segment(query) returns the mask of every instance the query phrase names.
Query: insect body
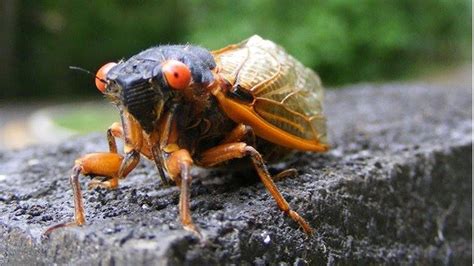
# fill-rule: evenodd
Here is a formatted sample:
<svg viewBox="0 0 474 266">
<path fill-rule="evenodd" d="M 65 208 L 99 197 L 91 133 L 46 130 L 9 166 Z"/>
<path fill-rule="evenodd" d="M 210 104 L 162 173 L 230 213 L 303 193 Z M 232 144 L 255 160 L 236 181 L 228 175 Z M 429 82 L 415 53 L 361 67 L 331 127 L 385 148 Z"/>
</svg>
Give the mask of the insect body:
<svg viewBox="0 0 474 266">
<path fill-rule="evenodd" d="M 106 179 L 92 179 L 88 188 L 101 187 L 113 190 L 134 168 L 142 156 L 154 161 L 163 182 L 173 181 L 180 189 L 179 211 L 183 227 L 198 234 L 200 230 L 194 225 L 189 208 L 191 179 L 190 170 L 192 166 L 213 167 L 231 160 L 249 156 L 264 185 L 273 197 L 280 209 L 300 225 L 306 233 L 311 234 L 313 229 L 298 213 L 292 210 L 275 185 L 266 167 L 265 160 L 278 159 L 291 149 L 319 152 L 327 152 L 325 119 L 322 113 L 323 90 L 318 76 L 272 42 L 255 35 L 246 41 L 211 52 L 196 46 L 182 45 L 160 46 L 146 50 L 123 62 L 106 64 L 98 71 L 96 85 L 119 109 L 122 123 L 114 123 L 107 132 L 109 152 L 88 154 L 76 160 L 70 180 L 73 188 L 75 207 L 75 220 L 72 225 L 85 225 L 85 215 L 78 178 L 80 174 L 106 177 Z M 124 154 L 118 153 L 114 138 L 124 139 Z M 61 224 L 48 230 L 67 225 Z"/>
</svg>

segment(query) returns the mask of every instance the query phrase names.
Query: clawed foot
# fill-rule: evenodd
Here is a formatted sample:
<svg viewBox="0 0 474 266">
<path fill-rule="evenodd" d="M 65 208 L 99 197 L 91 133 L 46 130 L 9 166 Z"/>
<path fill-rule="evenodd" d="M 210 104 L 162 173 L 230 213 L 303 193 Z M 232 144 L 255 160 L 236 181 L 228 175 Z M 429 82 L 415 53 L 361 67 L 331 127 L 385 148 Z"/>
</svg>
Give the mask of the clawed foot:
<svg viewBox="0 0 474 266">
<path fill-rule="evenodd" d="M 62 223 L 54 225 L 50 227 L 43 232 L 43 236 L 48 237 L 50 233 L 58 229 L 66 227 L 79 226 L 76 222 L 69 222 L 65 223 Z"/>
<path fill-rule="evenodd" d="M 287 178 L 291 178 L 297 176 L 298 174 L 297 170 L 293 168 L 288 169 L 284 170 L 277 174 L 271 177 L 274 182 L 277 182 Z"/>
<path fill-rule="evenodd" d="M 193 224 L 189 224 L 191 225 L 183 225 L 183 228 L 188 231 L 193 233 L 195 235 L 201 240 L 203 240 L 204 239 L 198 227 Z"/>
</svg>

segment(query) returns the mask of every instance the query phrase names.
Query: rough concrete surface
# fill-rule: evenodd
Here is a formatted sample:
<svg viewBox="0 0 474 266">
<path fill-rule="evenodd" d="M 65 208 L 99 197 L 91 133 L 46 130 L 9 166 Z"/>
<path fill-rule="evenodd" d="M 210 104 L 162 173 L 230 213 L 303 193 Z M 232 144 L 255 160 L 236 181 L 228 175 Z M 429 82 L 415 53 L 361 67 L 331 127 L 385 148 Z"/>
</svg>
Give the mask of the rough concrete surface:
<svg viewBox="0 0 474 266">
<path fill-rule="evenodd" d="M 182 229 L 177 215 L 178 189 L 174 187 L 162 187 L 152 164 L 144 161 L 115 191 L 96 190 L 84 192 L 88 226 L 59 229 L 46 238 L 41 237 L 47 226 L 73 219 L 72 193 L 68 181 L 73 160 L 81 154 L 107 150 L 105 134 L 97 134 L 75 139 L 57 146 L 37 146 L 21 150 L 0 152 L 0 264 L 74 264 L 133 265 L 256 264 L 308 265 L 321 264 L 466 264 L 471 263 L 471 185 L 472 153 L 471 88 L 438 87 L 416 84 L 390 84 L 386 85 L 360 85 L 328 92 L 325 107 L 333 149 L 325 154 L 297 153 L 286 164 L 274 167 L 276 171 L 286 166 L 298 168 L 299 176 L 278 182 L 278 186 L 293 208 L 303 215 L 317 231 L 314 236 L 307 237 L 290 218 L 283 215 L 253 172 L 231 172 L 223 170 L 196 171 L 192 187 L 192 216 L 206 239 L 200 242 L 194 235 Z M 84 188 L 88 178 L 81 178 Z"/>
</svg>

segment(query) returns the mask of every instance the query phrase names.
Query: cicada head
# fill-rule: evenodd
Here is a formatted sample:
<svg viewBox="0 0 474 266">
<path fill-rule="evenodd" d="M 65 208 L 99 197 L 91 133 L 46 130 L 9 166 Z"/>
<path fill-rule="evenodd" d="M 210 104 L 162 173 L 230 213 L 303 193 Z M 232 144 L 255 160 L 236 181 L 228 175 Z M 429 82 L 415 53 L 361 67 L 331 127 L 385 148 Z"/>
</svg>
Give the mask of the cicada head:
<svg viewBox="0 0 474 266">
<path fill-rule="evenodd" d="M 156 123 L 171 102 L 181 100 L 184 91 L 209 84 L 213 81 L 213 76 L 211 71 L 215 66 L 212 55 L 205 49 L 199 47 L 178 45 L 176 46 L 160 46 L 143 51 L 127 60 L 114 65 L 109 63 L 103 66 L 97 73 L 97 88 L 122 109 L 127 111 L 135 117 L 147 133 L 153 131 Z"/>
</svg>

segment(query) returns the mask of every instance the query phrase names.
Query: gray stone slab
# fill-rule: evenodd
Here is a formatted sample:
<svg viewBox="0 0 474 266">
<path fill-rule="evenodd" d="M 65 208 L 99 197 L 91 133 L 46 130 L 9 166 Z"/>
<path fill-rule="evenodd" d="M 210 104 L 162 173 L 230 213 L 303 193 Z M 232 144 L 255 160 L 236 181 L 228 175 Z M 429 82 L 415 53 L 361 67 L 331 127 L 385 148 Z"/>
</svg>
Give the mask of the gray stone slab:
<svg viewBox="0 0 474 266">
<path fill-rule="evenodd" d="M 306 236 L 293 221 L 281 213 L 253 172 L 230 172 L 223 170 L 197 171 L 193 182 L 191 207 L 196 224 L 201 228 L 206 240 L 202 242 L 181 228 L 178 218 L 178 188 L 162 188 L 152 163 L 144 162 L 114 191 L 95 190 L 84 192 L 88 226 L 56 230 L 47 239 L 40 236 L 46 228 L 56 223 L 71 220 L 73 216 L 72 194 L 67 180 L 73 160 L 83 153 L 108 150 L 104 134 L 97 134 L 75 139 L 57 146 L 38 146 L 17 151 L 0 153 L 0 264 L 74 264 L 135 265 L 254 264 L 259 265 L 280 263 L 297 265 L 346 263 L 471 264 L 471 184 L 472 155 L 471 88 L 436 87 L 419 84 L 390 84 L 386 85 L 360 85 L 327 92 L 326 110 L 333 149 L 326 154 L 297 153 L 285 165 L 299 169 L 299 176 L 279 182 L 278 186 L 291 205 L 318 230 L 313 237 Z"/>
</svg>

